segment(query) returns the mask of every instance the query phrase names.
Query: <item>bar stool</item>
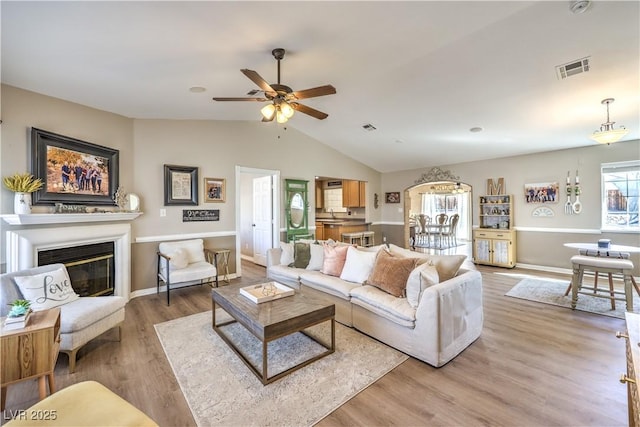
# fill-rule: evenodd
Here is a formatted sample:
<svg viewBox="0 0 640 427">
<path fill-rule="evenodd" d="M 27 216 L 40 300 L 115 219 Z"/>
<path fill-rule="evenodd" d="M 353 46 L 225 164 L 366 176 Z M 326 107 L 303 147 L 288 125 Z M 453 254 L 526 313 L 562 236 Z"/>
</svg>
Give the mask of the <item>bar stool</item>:
<svg viewBox="0 0 640 427">
<path fill-rule="evenodd" d="M 362 232 L 362 246 L 369 247 L 374 246 L 375 244 L 375 232 L 373 231 L 366 231 Z"/>
<path fill-rule="evenodd" d="M 633 311 L 632 278 L 633 264 L 629 259 L 625 259 L 579 255 L 575 255 L 571 259 L 573 267 L 573 274 L 571 284 L 572 297 L 571 308 L 575 310 L 577 302 L 578 294 L 583 294 L 603 298 L 607 298 L 611 300 L 612 309 L 615 309 L 615 300 L 621 300 L 626 302 L 626 307 L 627 311 Z M 625 298 L 616 298 L 615 294 L 620 292 L 614 291 L 612 281 L 607 295 L 599 294 L 597 288 L 583 286 L 583 277 L 585 271 L 592 271 L 596 273 L 622 274 L 624 283 L 624 292 Z M 582 289 L 588 290 L 593 292 L 586 292 Z"/>
<path fill-rule="evenodd" d="M 346 243 L 358 245 L 362 245 L 363 236 L 363 232 L 352 232 L 348 233 L 342 233 L 342 241 Z"/>
</svg>

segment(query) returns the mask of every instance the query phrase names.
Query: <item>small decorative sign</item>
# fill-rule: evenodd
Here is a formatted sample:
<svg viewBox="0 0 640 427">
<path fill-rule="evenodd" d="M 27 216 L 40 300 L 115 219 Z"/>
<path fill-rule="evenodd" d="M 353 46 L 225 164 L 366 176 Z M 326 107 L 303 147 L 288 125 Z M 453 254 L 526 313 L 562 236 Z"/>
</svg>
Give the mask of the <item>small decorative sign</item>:
<svg viewBox="0 0 640 427">
<path fill-rule="evenodd" d="M 213 210 L 192 210 L 185 209 L 183 212 L 183 222 L 208 221 L 219 221 L 220 218 L 219 209 Z"/>
</svg>

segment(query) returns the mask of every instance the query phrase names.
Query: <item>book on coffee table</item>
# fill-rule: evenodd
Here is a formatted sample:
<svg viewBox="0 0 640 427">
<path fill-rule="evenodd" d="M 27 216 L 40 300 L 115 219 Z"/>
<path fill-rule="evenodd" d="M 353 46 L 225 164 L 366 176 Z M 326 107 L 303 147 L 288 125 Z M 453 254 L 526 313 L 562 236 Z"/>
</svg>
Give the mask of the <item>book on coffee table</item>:
<svg viewBox="0 0 640 427">
<path fill-rule="evenodd" d="M 294 295 L 295 290 L 277 282 L 272 281 L 255 285 L 247 286 L 240 289 L 240 294 L 244 296 L 255 303 L 261 303 L 289 296 Z"/>
</svg>

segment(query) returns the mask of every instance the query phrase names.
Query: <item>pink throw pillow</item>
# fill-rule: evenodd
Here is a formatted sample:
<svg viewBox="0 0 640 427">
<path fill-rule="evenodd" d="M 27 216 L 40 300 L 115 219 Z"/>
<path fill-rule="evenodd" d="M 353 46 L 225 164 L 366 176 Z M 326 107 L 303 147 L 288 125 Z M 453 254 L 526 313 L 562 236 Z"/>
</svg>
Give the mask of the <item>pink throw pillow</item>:
<svg viewBox="0 0 640 427">
<path fill-rule="evenodd" d="M 349 247 L 348 245 L 338 245 L 334 246 L 326 244 L 323 244 L 324 256 L 323 265 L 320 271 L 324 274 L 339 277 L 343 269 L 346 259 L 347 251 Z"/>
</svg>

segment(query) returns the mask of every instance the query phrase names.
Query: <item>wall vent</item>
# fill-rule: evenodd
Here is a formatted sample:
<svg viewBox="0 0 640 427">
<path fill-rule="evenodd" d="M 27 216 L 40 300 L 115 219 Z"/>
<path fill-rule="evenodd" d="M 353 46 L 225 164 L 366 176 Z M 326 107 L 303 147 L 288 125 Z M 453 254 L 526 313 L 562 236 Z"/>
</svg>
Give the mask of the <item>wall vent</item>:
<svg viewBox="0 0 640 427">
<path fill-rule="evenodd" d="M 569 63 L 563 64 L 556 67 L 556 71 L 558 79 L 562 80 L 575 75 L 587 72 L 590 70 L 590 57 L 586 57 L 581 59 L 573 61 Z"/>
<path fill-rule="evenodd" d="M 362 126 L 363 128 L 364 129 L 368 131 L 375 131 L 376 129 L 376 127 L 369 123 Z"/>
</svg>

